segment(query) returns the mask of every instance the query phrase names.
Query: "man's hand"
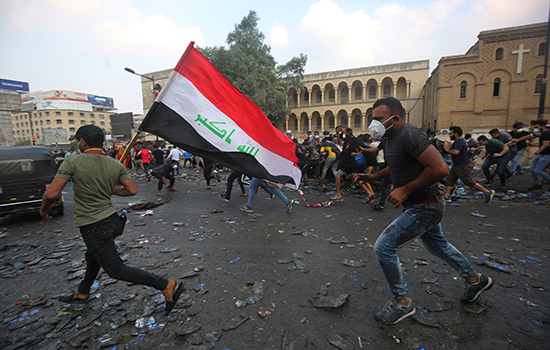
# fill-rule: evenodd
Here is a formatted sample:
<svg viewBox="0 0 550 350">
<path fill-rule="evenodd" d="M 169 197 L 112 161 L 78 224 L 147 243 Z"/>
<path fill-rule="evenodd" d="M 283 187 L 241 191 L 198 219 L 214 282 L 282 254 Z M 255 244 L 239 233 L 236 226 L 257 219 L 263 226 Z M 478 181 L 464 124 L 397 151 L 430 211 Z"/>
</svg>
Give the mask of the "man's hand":
<svg viewBox="0 0 550 350">
<path fill-rule="evenodd" d="M 409 196 L 409 194 L 402 188 L 404 187 L 398 187 L 393 190 L 389 195 L 387 199 L 388 202 L 395 205 L 396 208 L 402 205 L 404 201 L 406 201 Z"/>
<path fill-rule="evenodd" d="M 364 173 L 360 174 L 353 175 L 353 181 L 356 182 L 360 183 L 365 182 L 370 182 L 374 180 L 372 174 L 362 174 Z"/>
<path fill-rule="evenodd" d="M 52 216 L 49 215 L 49 211 L 53 205 L 48 209 L 49 210 L 43 211 L 41 208 L 39 212 L 44 221 L 51 221 L 52 217 Z"/>
<path fill-rule="evenodd" d="M 532 154 L 528 156 L 528 159 L 534 159 L 536 156 L 536 154 Z"/>
</svg>

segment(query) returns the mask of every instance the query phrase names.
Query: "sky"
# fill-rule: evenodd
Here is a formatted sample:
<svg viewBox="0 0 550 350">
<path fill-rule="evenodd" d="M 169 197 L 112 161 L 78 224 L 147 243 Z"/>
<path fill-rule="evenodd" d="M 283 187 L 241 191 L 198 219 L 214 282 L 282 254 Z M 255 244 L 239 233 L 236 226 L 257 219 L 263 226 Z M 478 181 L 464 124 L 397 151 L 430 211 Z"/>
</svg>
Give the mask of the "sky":
<svg viewBox="0 0 550 350">
<path fill-rule="evenodd" d="M 31 91 L 68 90 L 112 97 L 119 112 L 143 113 L 140 78 L 125 71 L 125 66 L 143 74 L 173 68 L 191 40 L 201 47 L 225 46 L 228 33 L 252 10 L 259 14 L 258 26 L 277 63 L 282 64 L 301 53 L 308 56 L 305 74 L 429 59 L 430 71 L 435 68 L 441 57 L 463 54 L 476 42 L 479 31 L 544 22 L 548 20 L 549 2 L 544 0 L 403 0 L 399 1 L 343 0 L 119 0 L 32 0 L 18 1 L 0 0 L 0 78 L 28 82 Z"/>
</svg>

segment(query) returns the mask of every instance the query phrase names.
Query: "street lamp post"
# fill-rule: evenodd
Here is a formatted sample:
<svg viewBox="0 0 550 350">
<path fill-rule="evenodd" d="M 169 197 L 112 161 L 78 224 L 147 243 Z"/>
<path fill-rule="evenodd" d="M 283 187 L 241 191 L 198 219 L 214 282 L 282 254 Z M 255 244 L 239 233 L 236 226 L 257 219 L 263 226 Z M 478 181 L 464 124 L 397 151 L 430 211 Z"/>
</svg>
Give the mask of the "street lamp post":
<svg viewBox="0 0 550 350">
<path fill-rule="evenodd" d="M 124 70 L 132 74 L 137 75 L 143 77 L 152 81 L 153 87 L 153 94 L 155 91 L 155 82 L 154 77 L 149 77 L 151 76 L 144 75 L 137 73 L 132 69 L 127 67 L 125 67 Z"/>
</svg>

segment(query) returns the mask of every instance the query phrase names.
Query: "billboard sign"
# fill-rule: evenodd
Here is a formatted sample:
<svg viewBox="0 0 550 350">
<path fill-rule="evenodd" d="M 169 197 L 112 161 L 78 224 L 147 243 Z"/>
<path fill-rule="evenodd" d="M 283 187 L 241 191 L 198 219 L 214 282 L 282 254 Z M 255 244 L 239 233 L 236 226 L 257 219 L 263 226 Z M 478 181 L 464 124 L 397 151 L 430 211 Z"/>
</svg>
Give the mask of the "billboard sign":
<svg viewBox="0 0 550 350">
<path fill-rule="evenodd" d="M 55 128 L 51 129 L 50 128 L 46 129 L 43 129 L 43 142 L 47 145 L 61 143 L 66 143 L 68 140 L 67 134 L 67 130 L 63 128 Z"/>
<path fill-rule="evenodd" d="M 9 90 L 22 91 L 29 91 L 29 83 L 27 82 L 23 82 L 4 79 L 0 79 L 0 88 Z"/>
<path fill-rule="evenodd" d="M 88 94 L 87 97 L 87 101 L 93 104 L 94 105 L 102 106 L 114 108 L 114 102 L 113 98 L 100 96 Z"/>
<path fill-rule="evenodd" d="M 86 93 L 75 92 L 66 90 L 52 90 L 50 91 L 43 92 L 42 97 L 45 100 L 71 100 L 75 101 L 88 102 L 88 97 Z"/>
<path fill-rule="evenodd" d="M 42 101 L 42 97 L 43 93 L 42 91 L 38 91 L 34 92 L 31 92 L 24 94 L 21 95 L 21 102 L 24 103 L 31 102 L 35 102 Z"/>
<path fill-rule="evenodd" d="M 91 103 L 85 102 L 74 101 L 56 100 L 44 100 L 36 103 L 36 110 L 49 110 L 53 109 L 70 110 L 75 110 L 91 112 L 93 111 Z"/>
</svg>

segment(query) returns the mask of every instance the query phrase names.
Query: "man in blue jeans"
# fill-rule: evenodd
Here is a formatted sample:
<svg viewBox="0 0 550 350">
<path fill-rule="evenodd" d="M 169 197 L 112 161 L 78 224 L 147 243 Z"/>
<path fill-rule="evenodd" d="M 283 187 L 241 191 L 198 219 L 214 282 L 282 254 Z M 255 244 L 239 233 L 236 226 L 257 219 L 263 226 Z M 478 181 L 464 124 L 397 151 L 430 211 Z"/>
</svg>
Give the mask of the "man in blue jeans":
<svg viewBox="0 0 550 350">
<path fill-rule="evenodd" d="M 78 128 L 75 138 L 78 142 L 77 146 L 82 153 L 66 159 L 60 167 L 54 180 L 43 195 L 40 214 L 45 221 L 51 220 L 48 212 L 70 179 L 73 184 L 75 209 L 74 213 L 75 223 L 79 228 L 87 249 L 85 255 L 87 265 L 85 275 L 77 290 L 68 295 L 60 296 L 60 301 L 67 303 L 83 303 L 89 301 L 90 289 L 101 268 L 112 278 L 129 282 L 153 287 L 164 294 L 166 303 L 165 310 L 167 314 L 172 310 L 183 290 L 181 282 L 176 289 L 176 280 L 153 274 L 137 268 L 126 266 L 118 254 L 114 240 L 117 232 L 121 227 L 120 219 L 111 202 L 111 195 L 128 196 L 134 196 L 137 192 L 136 186 L 128 175 L 126 168 L 120 163 L 103 153 L 102 148 L 104 140 L 104 133 L 99 127 L 92 125 L 86 125 Z M 121 187 L 116 186 L 119 182 Z"/>
<path fill-rule="evenodd" d="M 482 165 L 482 169 L 487 179 L 486 184 L 491 184 L 495 181 L 489 169 L 492 164 L 497 164 L 497 170 L 500 180 L 500 186 L 505 188 L 507 175 L 506 172 L 508 163 L 510 159 L 510 152 L 508 146 L 499 140 L 495 138 L 489 140 L 486 136 L 482 135 L 478 137 L 479 144 L 486 147 L 485 159 Z"/>
<path fill-rule="evenodd" d="M 289 200 L 282 192 L 282 191 L 276 188 L 267 185 L 264 180 L 258 179 L 260 178 L 253 177 L 249 185 L 249 191 L 248 200 L 247 204 L 240 207 L 241 210 L 248 213 L 253 213 L 253 209 L 254 201 L 257 191 L 260 186 L 270 192 L 271 198 L 272 201 L 275 195 L 280 198 L 286 206 L 287 210 L 287 214 L 291 212 L 293 205 L 295 201 L 292 199 Z"/>
<path fill-rule="evenodd" d="M 535 130 L 535 135 L 540 135 L 539 140 L 539 149 L 533 154 L 529 156 L 529 159 L 533 159 L 533 161 L 530 169 L 534 184 L 527 190 L 538 190 L 542 189 L 542 186 L 540 178 L 541 177 L 550 183 L 550 176 L 543 170 L 550 165 L 550 131 L 548 128 L 548 122 L 545 120 L 538 120 L 533 122 Z"/>
<path fill-rule="evenodd" d="M 379 139 L 386 136 L 386 144 L 384 148 L 387 167 L 377 173 L 355 175 L 355 179 L 368 181 L 379 180 L 390 176 L 395 187 L 388 197 L 388 201 L 398 207 L 403 205 L 403 213 L 382 232 L 375 244 L 374 251 L 391 290 L 393 297 L 382 310 L 375 313 L 375 321 L 388 325 L 395 324 L 415 314 L 417 310 L 408 295 L 408 285 L 403 278 L 397 251 L 416 238 L 420 239 L 428 251 L 455 269 L 466 280 L 467 288 L 461 298 L 462 303 L 471 303 L 477 300 L 482 292 L 492 287 L 494 281 L 489 277 L 477 273 L 468 260 L 444 238 L 440 222 L 444 213 L 445 203 L 437 185 L 440 180 L 449 174 L 449 170 L 441 155 L 421 130 L 404 121 L 405 111 L 399 100 L 390 97 L 374 102 L 372 115 L 373 121 L 369 127 L 373 137 Z"/>
</svg>

